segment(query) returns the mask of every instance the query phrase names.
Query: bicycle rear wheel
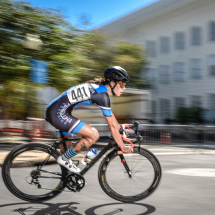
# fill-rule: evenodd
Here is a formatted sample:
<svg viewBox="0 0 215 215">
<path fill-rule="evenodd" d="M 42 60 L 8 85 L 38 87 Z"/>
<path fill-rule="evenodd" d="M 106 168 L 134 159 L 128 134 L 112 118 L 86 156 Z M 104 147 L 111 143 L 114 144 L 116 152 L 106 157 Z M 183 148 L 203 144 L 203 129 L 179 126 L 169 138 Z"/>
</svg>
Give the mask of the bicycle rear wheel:
<svg viewBox="0 0 215 215">
<path fill-rule="evenodd" d="M 130 178 L 120 158 L 117 154 L 115 150 L 109 153 L 102 162 L 99 168 L 99 181 L 102 188 L 107 195 L 116 200 L 124 202 L 133 202 L 141 200 L 147 197 L 153 193 L 158 186 L 160 182 L 161 178 L 161 167 L 159 162 L 155 155 L 149 151 L 145 149 L 134 146 L 134 152 L 129 154 L 124 154 L 124 158 L 131 172 L 131 176 Z"/>
<path fill-rule="evenodd" d="M 2 174 L 3 180 L 9 191 L 17 197 L 23 200 L 33 202 L 39 202 L 48 200 L 52 198 L 61 193 L 65 185 L 62 176 L 66 174 L 66 170 L 58 164 L 56 162 L 57 157 L 61 154 L 56 150 L 52 150 L 50 146 L 44 144 L 36 143 L 32 143 L 16 148 L 8 154 L 3 164 L 2 169 Z M 38 167 L 42 165 L 44 164 L 42 168 L 38 172 Z M 32 178 L 38 178 L 38 181 L 36 180 L 32 183 Z M 50 156 L 49 160 L 44 163 L 47 157 Z M 58 175 L 52 173 L 54 172 L 60 174 Z"/>
</svg>

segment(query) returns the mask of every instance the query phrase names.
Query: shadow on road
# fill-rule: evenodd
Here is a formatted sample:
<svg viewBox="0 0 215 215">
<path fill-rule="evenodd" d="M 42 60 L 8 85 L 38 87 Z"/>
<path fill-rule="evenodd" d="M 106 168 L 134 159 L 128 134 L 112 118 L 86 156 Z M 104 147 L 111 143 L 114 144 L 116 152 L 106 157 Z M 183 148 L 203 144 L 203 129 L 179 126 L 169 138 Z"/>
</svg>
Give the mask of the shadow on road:
<svg viewBox="0 0 215 215">
<path fill-rule="evenodd" d="M 60 214 L 67 215 L 84 215 L 74 210 L 78 209 L 77 205 L 80 203 L 76 202 L 70 202 L 68 203 L 59 203 L 55 204 L 51 203 L 19 203 L 0 205 L 1 211 L 4 209 L 5 214 L 17 214 L 26 215 L 30 214 L 35 215 L 62 215 Z M 155 207 L 147 204 L 137 203 L 130 203 L 128 206 L 128 203 L 110 203 L 108 204 L 103 204 L 95 206 L 92 207 L 87 209 L 84 214 L 87 215 L 115 215 L 113 214 L 119 215 L 124 214 L 128 214 L 128 212 L 126 212 L 126 208 L 132 208 L 132 214 L 139 215 L 147 215 L 152 213 L 156 210 Z M 141 211 L 145 211 L 143 212 L 138 211 L 140 212 L 135 213 L 135 207 L 138 207 L 142 207 Z M 12 213 L 7 213 L 10 211 Z"/>
<path fill-rule="evenodd" d="M 128 203 L 111 203 L 107 204 L 104 204 L 95 206 L 88 209 L 85 212 L 86 215 L 98 215 L 95 211 L 100 208 L 108 206 L 117 206 L 117 208 L 111 211 L 106 213 L 102 213 L 101 215 L 106 215 L 121 214 L 129 214 L 125 211 L 124 206 L 125 205 L 131 208 L 132 207 L 133 214 L 140 215 L 147 215 L 153 213 L 155 211 L 155 207 L 147 204 L 137 203 L 129 203 L 129 206 L 128 205 Z M 145 211 L 143 213 L 137 212 L 139 213 L 135 213 L 135 206 L 139 206 L 143 207 L 141 211 Z M 123 212 L 124 210 L 124 213 Z"/>
</svg>

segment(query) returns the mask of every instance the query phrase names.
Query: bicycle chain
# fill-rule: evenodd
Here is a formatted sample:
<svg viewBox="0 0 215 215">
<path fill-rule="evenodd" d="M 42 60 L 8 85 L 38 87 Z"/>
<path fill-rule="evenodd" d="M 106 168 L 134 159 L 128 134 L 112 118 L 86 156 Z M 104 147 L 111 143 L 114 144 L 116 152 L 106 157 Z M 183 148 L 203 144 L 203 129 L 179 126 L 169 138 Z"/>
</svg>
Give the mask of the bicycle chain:
<svg viewBox="0 0 215 215">
<path fill-rule="evenodd" d="M 66 189 L 67 187 L 70 191 L 60 190 L 56 190 L 56 191 L 71 192 L 71 191 L 73 192 L 80 192 L 80 190 L 84 188 L 85 184 L 86 186 L 85 180 L 83 176 L 77 173 L 70 173 L 66 176 L 65 180 L 66 182 Z M 38 189 L 41 189 L 55 191 L 55 190 L 56 189 L 43 188 L 40 184 L 38 179 L 34 179 L 32 180 L 37 180 L 36 182 L 34 181 L 31 181 L 31 183 L 28 182 L 27 179 L 29 177 L 31 177 L 29 176 L 26 178 L 26 182 L 30 184 L 32 184 L 32 182 L 33 182 L 34 185 L 37 186 L 39 185 Z M 30 176 L 32 177 L 32 175 Z"/>
</svg>

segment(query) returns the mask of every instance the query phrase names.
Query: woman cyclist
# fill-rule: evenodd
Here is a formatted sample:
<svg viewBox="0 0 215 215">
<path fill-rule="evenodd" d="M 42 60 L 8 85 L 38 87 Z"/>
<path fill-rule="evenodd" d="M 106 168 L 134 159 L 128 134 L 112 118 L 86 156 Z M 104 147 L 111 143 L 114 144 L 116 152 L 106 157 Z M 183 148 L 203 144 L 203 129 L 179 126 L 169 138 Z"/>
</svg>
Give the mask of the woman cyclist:
<svg viewBox="0 0 215 215">
<path fill-rule="evenodd" d="M 60 131 L 62 131 L 64 136 L 68 137 L 72 135 L 72 134 L 76 134 L 82 137 L 78 142 L 71 144 L 71 140 L 66 142 L 68 149 L 65 153 L 57 158 L 57 162 L 61 165 L 65 167 L 72 172 L 80 172 L 80 169 L 72 162 L 71 158 L 81 152 L 84 151 L 97 141 L 99 137 L 98 131 L 94 128 L 73 116 L 71 113 L 74 108 L 81 105 L 88 105 L 97 104 L 101 109 L 106 119 L 111 133 L 113 137 L 121 149 L 125 153 L 129 153 L 133 152 L 133 148 L 125 146 L 121 138 L 119 131 L 120 127 L 114 115 L 111 111 L 110 102 L 109 96 L 113 95 L 120 96 L 124 92 L 126 83 L 130 80 L 126 70 L 118 66 L 111 66 L 106 69 L 104 73 L 105 81 L 103 78 L 95 80 L 95 83 L 91 82 L 91 81 L 71 87 L 50 103 L 46 111 L 46 115 L 47 121 L 55 127 L 57 131 L 57 136 L 60 141 Z M 64 151 L 63 147 L 61 145 L 61 151 Z"/>
</svg>

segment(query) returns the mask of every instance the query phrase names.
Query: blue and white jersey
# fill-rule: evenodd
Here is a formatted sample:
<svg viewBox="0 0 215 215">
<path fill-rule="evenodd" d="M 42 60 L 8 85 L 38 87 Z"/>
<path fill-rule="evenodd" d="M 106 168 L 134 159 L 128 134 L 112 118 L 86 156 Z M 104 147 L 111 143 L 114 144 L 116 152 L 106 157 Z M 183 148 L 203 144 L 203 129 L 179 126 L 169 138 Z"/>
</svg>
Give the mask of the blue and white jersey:
<svg viewBox="0 0 215 215">
<path fill-rule="evenodd" d="M 96 104 L 100 107 L 102 111 L 104 116 L 112 116 L 111 108 L 110 105 L 110 101 L 109 97 L 107 93 L 107 89 L 105 86 L 101 85 L 97 85 L 93 83 L 84 83 L 77 85 L 70 88 L 64 92 L 50 103 L 49 106 L 51 105 L 62 98 L 63 98 L 67 97 L 68 101 L 66 106 L 67 106 L 66 111 L 71 111 L 76 107 L 80 106 L 81 105 L 89 105 Z"/>
</svg>

